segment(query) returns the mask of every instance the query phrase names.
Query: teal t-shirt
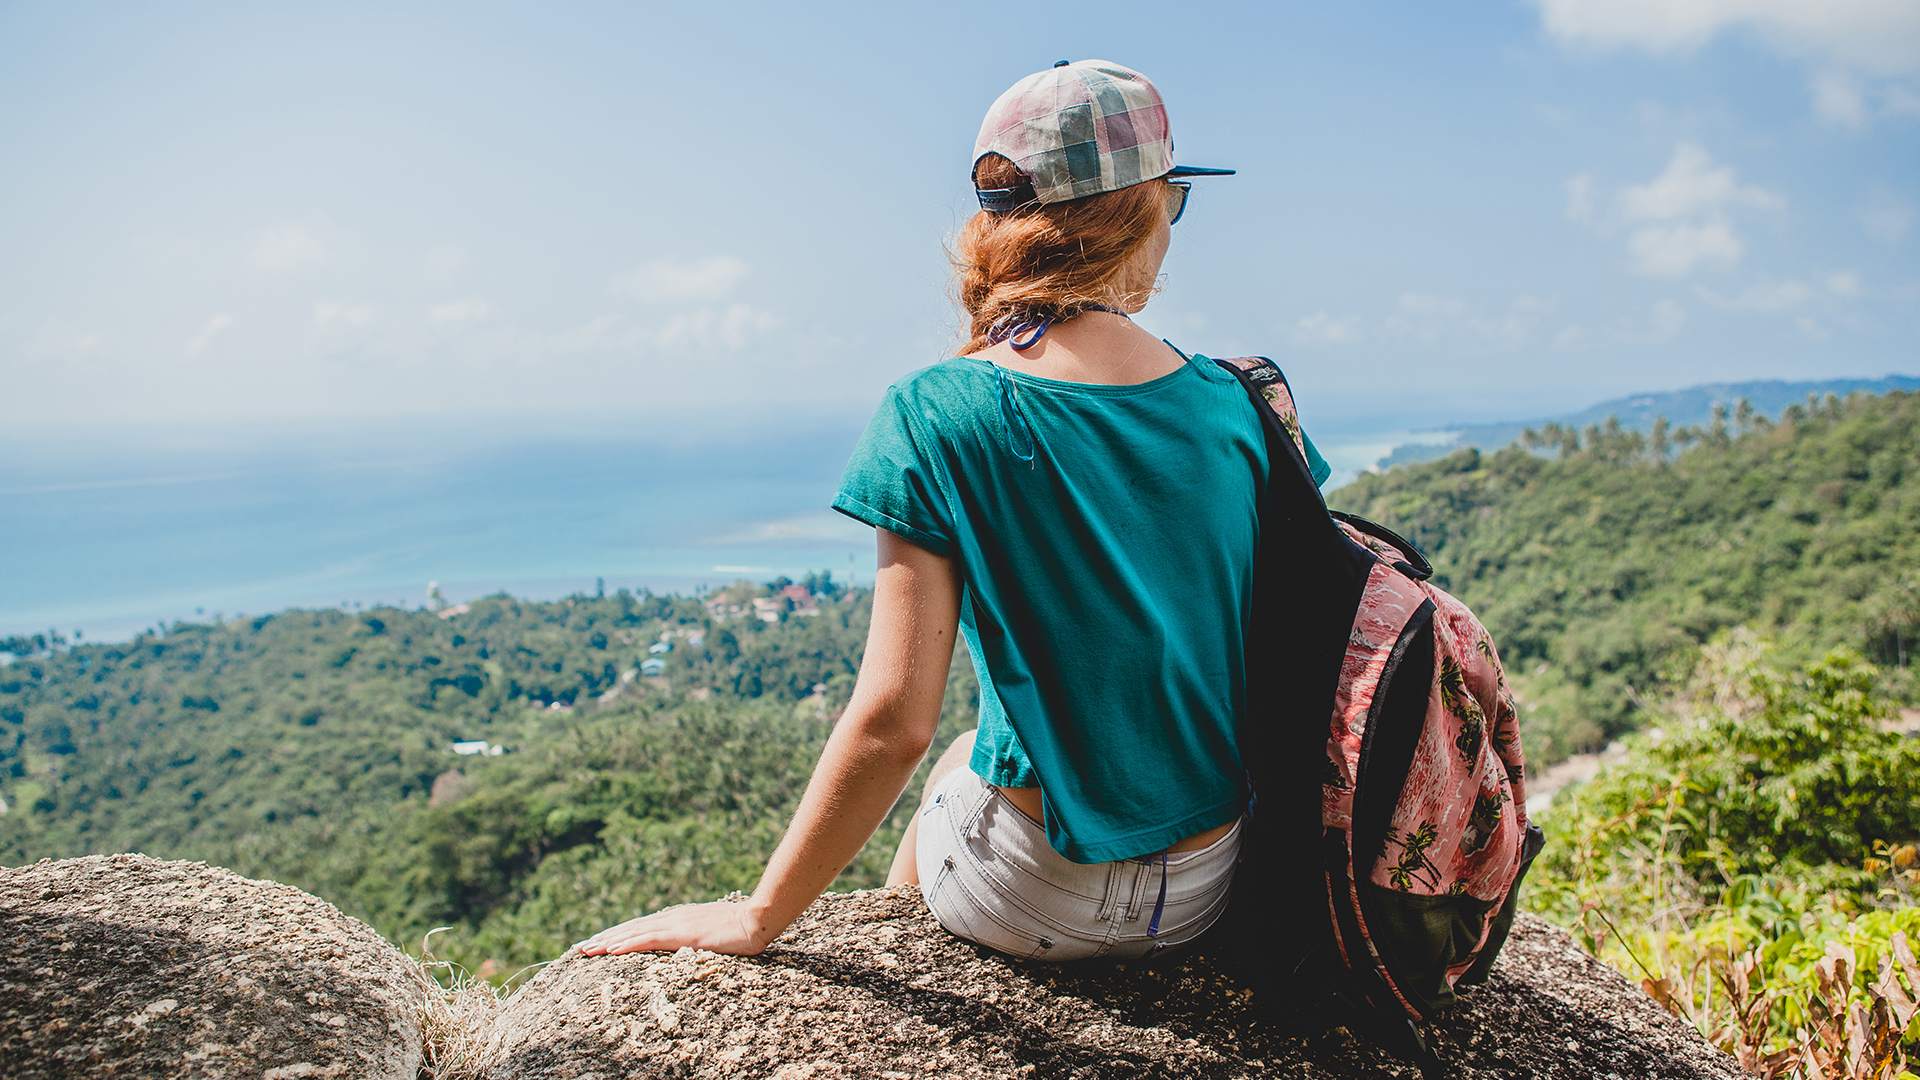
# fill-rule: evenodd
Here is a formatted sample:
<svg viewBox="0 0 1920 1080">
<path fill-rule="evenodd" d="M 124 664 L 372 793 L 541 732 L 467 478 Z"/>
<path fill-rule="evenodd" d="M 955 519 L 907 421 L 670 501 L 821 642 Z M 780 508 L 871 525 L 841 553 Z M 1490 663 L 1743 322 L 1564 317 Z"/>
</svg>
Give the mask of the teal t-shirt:
<svg viewBox="0 0 1920 1080">
<path fill-rule="evenodd" d="M 980 683 L 979 729 L 971 767 L 990 783 L 1004 787 L 1041 786 L 1050 843 L 1068 859 L 1088 864 L 1144 855 L 1237 817 L 1245 807 L 1244 775 L 1233 731 L 1245 692 L 1244 637 L 1258 537 L 1257 498 L 1268 468 L 1260 419 L 1237 380 L 1197 355 L 1167 376 L 1132 386 L 1087 385 L 1037 378 L 964 357 L 919 370 L 890 388 L 849 461 L 834 508 L 957 562 L 964 584 L 960 626 Z M 1327 468 L 1310 448 L 1317 480 Z"/>
</svg>

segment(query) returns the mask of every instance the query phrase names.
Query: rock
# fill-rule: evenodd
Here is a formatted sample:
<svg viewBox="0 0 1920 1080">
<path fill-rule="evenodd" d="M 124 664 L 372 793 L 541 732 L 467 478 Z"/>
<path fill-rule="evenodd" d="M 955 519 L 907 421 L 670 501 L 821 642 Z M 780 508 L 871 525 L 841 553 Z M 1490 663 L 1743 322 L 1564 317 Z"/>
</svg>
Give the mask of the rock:
<svg viewBox="0 0 1920 1080">
<path fill-rule="evenodd" d="M 0 869 L 0 1072 L 12 1079 L 113 1075 L 152 1078 L 415 1078 L 421 1062 L 422 988 L 407 958 L 367 926 L 317 898 L 286 885 L 249 879 L 198 863 L 164 862 L 137 855 L 114 854 Z"/>
<path fill-rule="evenodd" d="M 823 897 L 763 956 L 743 959 L 691 951 L 587 959 L 573 954 L 549 966 L 498 1011 L 435 1014 L 462 1049 L 457 1074 L 503 1080 L 613 1080 L 646 1077 L 824 1080 L 837 1077 L 1067 1078 L 1416 1077 L 1416 1070 L 1341 1030 L 1306 1033 L 1272 1019 L 1219 953 L 1154 964 L 1053 966 L 1009 960 L 944 934 L 911 887 Z M 366 926 L 302 891 L 204 866 L 122 854 L 0 870 L 0 1072 L 11 1079 L 100 1075 L 284 1080 L 331 1077 L 413 1079 L 420 1070 L 427 984 L 415 965 Z M 1522 916 L 1490 981 L 1427 1033 L 1456 1078 L 1649 1077 L 1736 1080 L 1738 1065 L 1544 921 Z"/>
<path fill-rule="evenodd" d="M 907 888 L 825 896 L 765 954 L 747 960 L 691 951 L 592 958 L 570 955 L 551 965 L 509 1001 L 491 1029 L 485 1052 L 491 1080 L 610 1080 L 645 1077 L 823 1080 L 830 1078 L 1254 1077 L 1335 1078 L 1417 1077 L 1417 1072 L 1343 1031 L 1301 1035 L 1267 1019 L 1224 962 L 1206 952 L 1164 965 L 1063 967 L 1012 961 L 948 936 L 935 925 L 915 890 Z M 1501 1077 L 1739 1078 L 1737 1064 L 1610 969 L 1575 948 L 1565 934 L 1537 918 L 1522 916 L 1489 982 L 1427 1034 L 1459 1080 Z"/>
</svg>

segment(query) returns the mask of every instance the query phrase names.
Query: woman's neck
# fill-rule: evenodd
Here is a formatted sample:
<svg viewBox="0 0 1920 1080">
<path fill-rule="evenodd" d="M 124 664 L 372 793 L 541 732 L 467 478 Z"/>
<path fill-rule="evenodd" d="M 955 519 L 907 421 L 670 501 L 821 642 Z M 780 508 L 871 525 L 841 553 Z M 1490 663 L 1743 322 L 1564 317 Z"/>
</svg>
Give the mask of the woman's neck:
<svg viewBox="0 0 1920 1080">
<path fill-rule="evenodd" d="M 1018 352 L 1006 341 L 971 354 L 973 358 L 988 361 L 1010 370 L 1054 380 L 1102 385 L 1131 385 L 1148 382 L 1177 370 L 1186 361 L 1177 351 L 1140 328 L 1124 315 L 1091 310 L 1064 322 L 1052 324 L 1041 339 L 1030 348 Z"/>
</svg>

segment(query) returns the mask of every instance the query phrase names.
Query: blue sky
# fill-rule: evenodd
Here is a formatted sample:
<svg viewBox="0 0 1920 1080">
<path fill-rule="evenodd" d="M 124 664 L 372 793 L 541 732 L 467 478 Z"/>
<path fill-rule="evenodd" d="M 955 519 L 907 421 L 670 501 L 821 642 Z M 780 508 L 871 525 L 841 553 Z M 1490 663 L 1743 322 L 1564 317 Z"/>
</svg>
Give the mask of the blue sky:
<svg viewBox="0 0 1920 1080">
<path fill-rule="evenodd" d="M 894 377 L 947 355 L 955 339 L 942 244 L 971 210 L 966 171 L 980 114 L 1007 84 L 1060 58 L 1108 58 L 1146 71 L 1167 96 L 1181 160 L 1242 171 L 1198 186 L 1168 261 L 1166 288 L 1140 321 L 1189 350 L 1275 355 L 1293 378 L 1309 424 L 1343 431 L 1549 415 L 1622 394 L 1727 379 L 1920 373 L 1920 5 L 1906 0 L 1544 0 L 1540 3 L 1144 4 L 1064 5 L 0 3 L 0 426 L 16 436 L 114 441 L 169 427 L 270 432 L 400 420 L 498 426 L 750 430 L 803 418 L 856 424 Z"/>
</svg>

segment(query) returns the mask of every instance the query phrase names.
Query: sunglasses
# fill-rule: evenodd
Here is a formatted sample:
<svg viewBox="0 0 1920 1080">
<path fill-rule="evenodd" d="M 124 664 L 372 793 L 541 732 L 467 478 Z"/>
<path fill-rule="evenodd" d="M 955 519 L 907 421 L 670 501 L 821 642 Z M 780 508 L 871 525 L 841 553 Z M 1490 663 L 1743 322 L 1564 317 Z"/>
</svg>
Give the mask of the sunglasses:
<svg viewBox="0 0 1920 1080">
<path fill-rule="evenodd" d="M 1169 190 L 1168 201 L 1171 218 L 1169 224 L 1176 224 L 1183 215 L 1192 186 L 1190 182 L 1174 181 L 1166 181 Z"/>
</svg>

